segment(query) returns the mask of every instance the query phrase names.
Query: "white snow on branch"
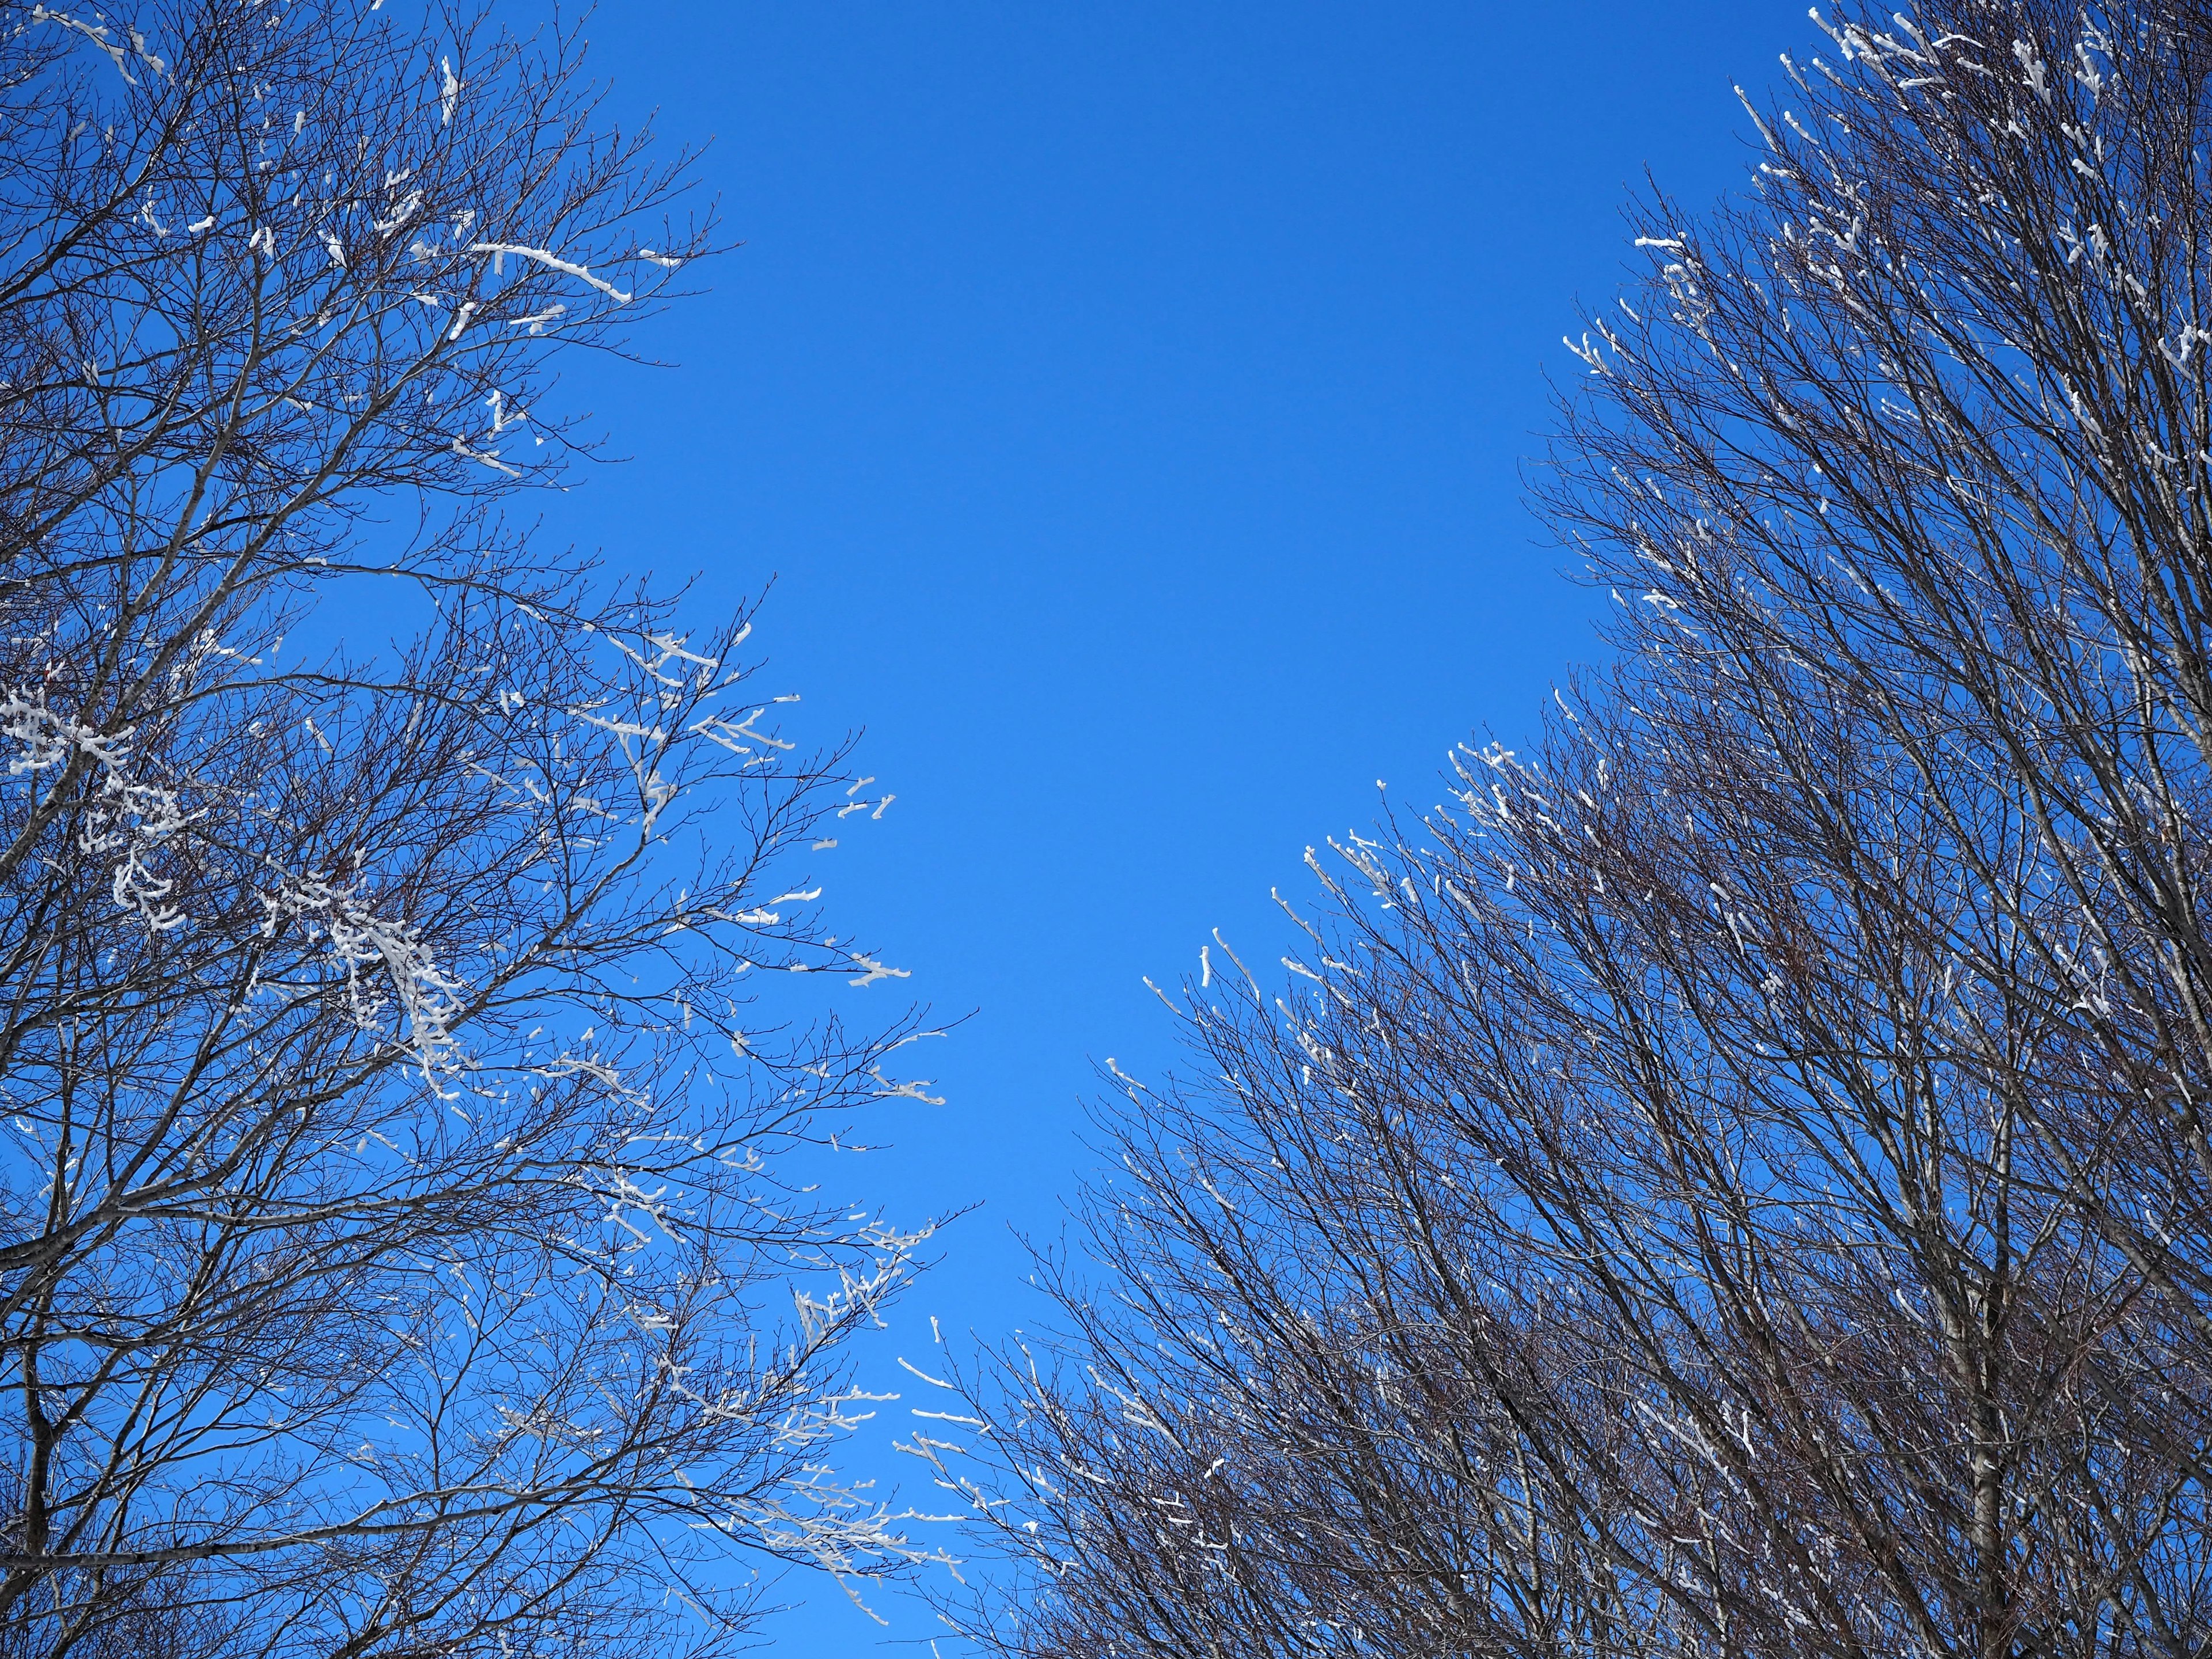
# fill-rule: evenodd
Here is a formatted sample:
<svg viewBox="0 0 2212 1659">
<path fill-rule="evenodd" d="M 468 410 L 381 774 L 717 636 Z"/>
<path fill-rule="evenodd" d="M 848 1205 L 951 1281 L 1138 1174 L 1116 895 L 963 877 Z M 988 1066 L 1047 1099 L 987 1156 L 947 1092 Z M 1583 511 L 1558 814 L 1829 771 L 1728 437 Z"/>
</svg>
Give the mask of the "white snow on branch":
<svg viewBox="0 0 2212 1659">
<path fill-rule="evenodd" d="M 67 763 L 75 753 L 82 752 L 102 767 L 112 769 L 124 764 L 131 728 L 107 734 L 51 708 L 43 692 L 35 697 L 11 690 L 0 701 L 0 732 L 22 745 L 22 752 L 9 760 L 9 775 L 20 775 Z"/>
<path fill-rule="evenodd" d="M 751 723 L 766 712 L 766 705 L 753 709 L 742 722 L 733 722 L 713 717 L 705 717 L 686 728 L 688 733 L 702 736 L 734 753 L 746 754 L 755 752 L 748 744 L 757 744 L 783 750 L 794 750 L 794 744 L 755 730 Z"/>
<path fill-rule="evenodd" d="M 586 266 L 563 258 L 546 250 L 508 243 L 477 242 L 471 244 L 467 251 L 474 254 L 489 254 L 493 257 L 495 275 L 500 271 L 502 259 L 508 255 L 532 259 L 551 269 L 573 276 L 609 296 L 617 304 L 627 304 L 632 297 L 603 278 L 593 276 Z"/>
<path fill-rule="evenodd" d="M 338 884 L 319 876 L 286 876 L 272 891 L 259 895 L 264 915 L 262 933 L 272 938 L 286 921 L 304 918 L 320 923 L 331 955 L 344 969 L 356 1025 L 366 1031 L 383 1030 L 387 1011 L 395 1003 L 406 1028 L 402 1041 L 413 1050 L 427 1079 L 447 1068 L 459 1044 L 449 1026 L 460 1010 L 464 982 L 444 971 L 416 927 L 378 915 L 354 886 Z"/>
<path fill-rule="evenodd" d="M 556 301 L 544 310 L 520 318 L 508 319 L 509 325 L 526 327 L 532 335 L 542 335 L 547 326 L 553 324 L 565 313 L 565 306 Z"/>
<path fill-rule="evenodd" d="M 452 441 L 453 452 L 462 458 L 479 463 L 510 477 L 520 478 L 524 476 L 521 470 L 501 460 L 496 451 L 480 451 L 471 447 L 464 438 L 457 434 Z"/>
<path fill-rule="evenodd" d="M 166 61 L 147 51 L 144 36 L 136 29 L 130 30 L 131 48 L 129 52 L 111 37 L 110 30 L 104 20 L 98 23 L 89 22 L 70 14 L 54 10 L 40 3 L 31 9 L 30 22 L 50 22 L 83 35 L 113 62 L 127 84 L 138 85 L 130 71 L 129 60 L 132 53 L 158 74 L 167 74 Z"/>
</svg>

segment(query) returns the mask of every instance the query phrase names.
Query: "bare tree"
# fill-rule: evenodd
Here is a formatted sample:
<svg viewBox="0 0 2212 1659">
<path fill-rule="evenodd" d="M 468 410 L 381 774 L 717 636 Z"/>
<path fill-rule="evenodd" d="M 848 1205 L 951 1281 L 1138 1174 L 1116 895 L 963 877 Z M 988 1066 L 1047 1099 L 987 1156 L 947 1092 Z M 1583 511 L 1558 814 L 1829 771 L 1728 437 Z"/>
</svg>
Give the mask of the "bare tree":
<svg viewBox="0 0 2212 1659">
<path fill-rule="evenodd" d="M 1695 222 L 1661 200 L 1639 215 L 1650 277 L 1589 327 L 1542 501 L 1617 604 L 1618 667 L 1576 687 L 1532 752 L 1461 750 L 1444 808 L 1340 846 L 1288 996 L 1235 972 L 1186 988 L 1195 1080 L 1132 1093 L 1112 1129 L 1127 1174 L 1089 1209 L 1099 1287 L 1060 1278 L 1061 1333 L 975 1395 L 982 1467 L 923 1443 L 1027 1571 L 982 1632 L 1000 1651 L 1030 1654 L 2198 1656 L 2212 1650 L 2207 1444 L 2212 1438 L 2212 404 L 2208 404 L 2212 15 L 2193 4 L 1945 0 L 1914 19 L 1853 10 L 1759 125 L 1765 149 L 1751 198 Z"/>
<path fill-rule="evenodd" d="M 907 1275 L 921 1237 L 822 1197 L 809 1159 L 846 1108 L 920 1091 L 884 1069 L 912 1021 L 850 1031 L 792 973 L 871 982 L 895 973 L 823 928 L 804 859 L 880 805 L 835 750 L 810 757 L 777 731 L 742 653 L 749 619 L 686 632 L 670 592 L 615 583 L 501 520 L 501 499 L 552 478 L 581 441 L 549 410 L 556 349 L 611 349 L 712 243 L 711 224 L 674 217 L 690 167 L 601 124 L 572 27 L 516 39 L 473 9 L 337 0 L 164 0 L 106 12 L 0 3 L 0 1412 L 13 1430 L 0 1559 L 0 1653 L 397 1656 L 715 1651 L 739 1638 L 763 1556 L 860 1574 L 919 1560 L 895 1517 L 824 1467 L 826 1449 L 870 1408 L 842 1370 L 842 1345 Z"/>
</svg>

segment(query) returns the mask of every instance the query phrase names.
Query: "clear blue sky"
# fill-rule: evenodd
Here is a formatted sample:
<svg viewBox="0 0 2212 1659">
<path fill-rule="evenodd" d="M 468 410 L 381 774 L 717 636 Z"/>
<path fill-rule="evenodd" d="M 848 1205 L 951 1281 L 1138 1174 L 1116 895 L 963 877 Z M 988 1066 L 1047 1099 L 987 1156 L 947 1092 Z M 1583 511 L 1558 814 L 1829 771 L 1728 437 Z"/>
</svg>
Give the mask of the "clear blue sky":
<svg viewBox="0 0 2212 1659">
<path fill-rule="evenodd" d="M 1188 971 L 1208 932 L 1268 942 L 1270 885 L 1298 891 L 1302 848 L 1372 817 L 1378 777 L 1406 804 L 1425 805 L 1448 746 L 1474 731 L 1519 732 L 1571 663 L 1593 655 L 1591 596 L 1567 583 L 1522 507 L 1519 466 L 1547 421 L 1547 380 L 1579 368 L 1559 345 L 1577 298 L 1608 299 L 1626 264 L 1620 204 L 1645 170 L 1696 205 L 1741 185 L 1749 158 L 1731 83 L 1770 84 L 1777 51 L 1809 44 L 1802 0 L 1347 4 L 619 3 L 591 28 L 619 112 L 658 106 L 672 137 L 715 137 L 706 167 L 740 248 L 711 272 L 714 291 L 647 337 L 681 369 L 577 379 L 632 461 L 560 501 L 548 526 L 628 567 L 704 574 L 710 599 L 778 583 L 757 637 L 817 732 L 866 727 L 864 758 L 899 799 L 828 865 L 836 923 L 878 944 L 941 1014 L 978 1012 L 933 1058 L 947 1103 L 883 1124 L 896 1148 L 840 1166 L 843 1185 L 908 1217 L 981 1200 L 864 1364 L 870 1380 L 897 1387 L 896 1353 L 928 1360 L 928 1318 L 994 1337 L 1033 1316 L 1013 1231 L 1049 1232 L 1088 1154 L 1079 1139 L 1100 1060 L 1154 1067 L 1166 1058 L 1167 1024 L 1140 982 Z M 921 1608 L 884 1595 L 881 1631 L 828 1586 L 793 1579 L 771 1632 L 781 1659 L 829 1659 L 933 1633 Z M 873 1439 L 858 1455 L 888 1482 L 904 1473 Z"/>
</svg>

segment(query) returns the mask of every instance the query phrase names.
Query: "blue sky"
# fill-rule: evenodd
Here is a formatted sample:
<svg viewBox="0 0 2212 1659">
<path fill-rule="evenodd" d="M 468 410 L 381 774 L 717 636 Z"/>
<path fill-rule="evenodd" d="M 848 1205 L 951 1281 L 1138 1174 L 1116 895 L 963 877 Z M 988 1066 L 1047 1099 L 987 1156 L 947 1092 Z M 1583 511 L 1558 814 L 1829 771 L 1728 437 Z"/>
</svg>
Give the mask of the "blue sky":
<svg viewBox="0 0 2212 1659">
<path fill-rule="evenodd" d="M 1270 887 L 1299 892 L 1303 848 L 1373 817 L 1378 778 L 1403 805 L 1422 806 L 1455 740 L 1521 731 L 1571 663 L 1592 657 L 1594 597 L 1571 584 L 1522 504 L 1521 463 L 1537 448 L 1576 301 L 1609 298 L 1626 265 L 1620 204 L 1646 170 L 1693 206 L 1741 185 L 1749 158 L 1732 83 L 1761 88 L 1811 33 L 1801 0 L 1340 4 L 625 3 L 594 19 L 595 61 L 623 114 L 656 106 L 671 137 L 714 139 L 704 168 L 740 247 L 710 273 L 713 290 L 645 337 L 677 373 L 588 370 L 571 381 L 633 459 L 557 502 L 546 531 L 601 548 L 616 567 L 702 575 L 709 605 L 776 582 L 757 638 L 816 734 L 866 727 L 864 760 L 898 801 L 828 866 L 834 919 L 914 974 L 902 988 L 965 1023 L 932 1057 L 945 1102 L 878 1125 L 896 1145 L 835 1171 L 851 1193 L 908 1217 L 979 1201 L 862 1365 L 869 1381 L 898 1386 L 897 1354 L 927 1359 L 930 1322 L 994 1338 L 1034 1317 L 1016 1233 L 1055 1234 L 1060 1196 L 1091 1164 L 1080 1134 L 1104 1057 L 1140 1072 L 1166 1061 L 1169 1027 L 1141 983 L 1190 971 L 1208 934 L 1272 943 Z M 769 1633 L 787 1659 L 858 1654 L 934 1632 L 911 1600 L 878 1595 L 879 1628 L 830 1586 L 792 1579 Z M 884 1434 L 855 1449 L 865 1472 L 901 1477 Z"/>
</svg>

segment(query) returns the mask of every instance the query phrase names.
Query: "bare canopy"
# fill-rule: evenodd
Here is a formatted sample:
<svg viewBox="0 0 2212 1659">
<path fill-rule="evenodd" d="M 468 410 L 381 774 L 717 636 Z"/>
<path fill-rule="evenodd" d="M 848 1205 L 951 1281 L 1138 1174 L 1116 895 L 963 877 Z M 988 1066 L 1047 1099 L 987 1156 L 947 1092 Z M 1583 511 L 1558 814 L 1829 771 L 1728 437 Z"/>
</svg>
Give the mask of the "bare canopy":
<svg viewBox="0 0 2212 1659">
<path fill-rule="evenodd" d="M 674 216 L 690 167 L 603 125 L 569 31 L 510 37 L 474 10 L 311 0 L 173 0 L 97 11 L 0 3 L 0 1653 L 340 1658 L 716 1650 L 743 1635 L 750 1573 L 726 1547 L 857 1573 L 917 1559 L 895 1520 L 823 1467 L 824 1450 L 867 1408 L 841 1370 L 840 1344 L 906 1276 L 920 1237 L 818 1195 L 787 1160 L 823 1141 L 818 1115 L 919 1091 L 886 1071 L 898 1016 L 850 1033 L 794 973 L 867 983 L 895 972 L 823 931 L 807 857 L 880 803 L 832 752 L 811 757 L 782 734 L 742 654 L 748 618 L 687 629 L 667 592 L 617 583 L 503 524 L 496 506 L 574 453 L 544 372 L 556 349 L 614 349 L 710 246 L 710 226 Z"/>
<path fill-rule="evenodd" d="M 2212 1644 L 2212 15 L 2189 3 L 1942 0 L 1911 17 L 1850 7 L 1758 123 L 1754 191 L 1700 219 L 1660 201 L 1638 214 L 1650 274 L 1575 343 L 1588 370 L 1537 489 L 1548 516 L 1613 602 L 1617 665 L 1575 686 L 1529 750 L 1462 749 L 1437 811 L 1338 845 L 1285 993 L 1233 970 L 1184 988 L 1193 1078 L 1131 1092 L 1108 1119 L 1125 1172 L 1089 1203 L 1093 1264 L 1058 1277 L 1061 1330 L 976 1389 L 980 1463 L 927 1446 L 1011 1554 L 1012 1595 L 977 1613 L 998 1651 L 1033 1656 L 2191 1656 Z"/>
</svg>

